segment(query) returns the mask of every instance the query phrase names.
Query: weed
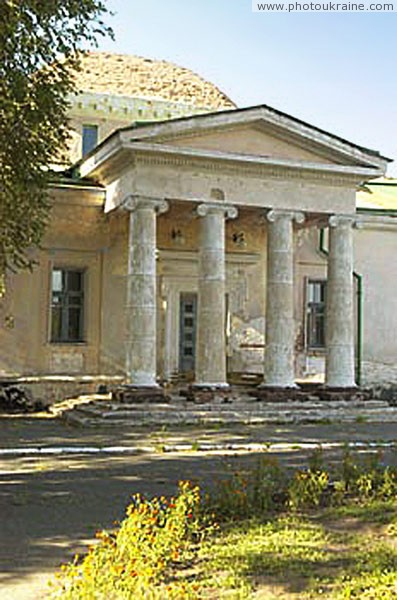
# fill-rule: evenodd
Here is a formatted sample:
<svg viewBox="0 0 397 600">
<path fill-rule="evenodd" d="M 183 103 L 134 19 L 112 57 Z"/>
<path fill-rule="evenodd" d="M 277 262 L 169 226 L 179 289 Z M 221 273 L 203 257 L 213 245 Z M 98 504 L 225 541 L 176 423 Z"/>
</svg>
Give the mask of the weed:
<svg viewBox="0 0 397 600">
<path fill-rule="evenodd" d="M 368 422 L 368 416 L 362 415 L 357 415 L 355 419 L 355 422 L 359 424 L 365 423 Z"/>
<path fill-rule="evenodd" d="M 146 500 L 139 495 L 134 496 L 131 504 L 127 509 L 127 516 L 114 532 L 101 531 L 97 535 L 99 542 L 90 548 L 86 556 L 81 561 L 77 555 L 72 564 L 64 566 L 58 577 L 59 587 L 55 597 L 65 600 L 88 600 L 92 598 L 120 599 L 135 598 L 147 598 L 150 589 L 150 598 L 194 598 L 194 586 L 185 582 L 165 582 L 167 569 L 170 565 L 186 558 L 191 552 L 191 544 L 200 540 L 204 531 L 200 515 L 200 493 L 198 487 L 193 487 L 189 482 L 181 482 L 178 495 L 170 500 L 163 497 Z"/>
<path fill-rule="evenodd" d="M 204 502 L 198 488 L 187 482 L 181 483 L 178 496 L 169 500 L 163 497 L 146 500 L 137 494 L 128 508 L 126 518 L 111 532 L 98 533 L 98 543 L 90 548 L 86 556 L 62 568 L 54 597 L 64 600 L 178 600 L 192 600 L 200 598 L 273 598 L 272 585 L 277 587 L 277 599 L 316 600 L 320 597 L 330 600 L 391 600 L 397 597 L 396 503 L 397 485 L 397 469 L 382 466 L 382 454 L 375 453 L 359 458 L 346 449 L 340 467 L 332 473 L 324 467 L 322 450 L 319 446 L 310 458 L 308 469 L 293 472 L 281 467 L 277 460 L 266 454 L 252 471 L 231 473 Z M 214 526 L 214 517 L 222 523 L 221 527 Z"/>
<path fill-rule="evenodd" d="M 296 473 L 288 489 L 289 499 L 289 506 L 294 510 L 311 507 L 317 507 L 324 504 L 325 494 L 328 489 L 329 483 L 329 476 L 327 472 L 323 470 L 313 470 L 309 468 L 308 470 L 301 470 Z"/>
</svg>

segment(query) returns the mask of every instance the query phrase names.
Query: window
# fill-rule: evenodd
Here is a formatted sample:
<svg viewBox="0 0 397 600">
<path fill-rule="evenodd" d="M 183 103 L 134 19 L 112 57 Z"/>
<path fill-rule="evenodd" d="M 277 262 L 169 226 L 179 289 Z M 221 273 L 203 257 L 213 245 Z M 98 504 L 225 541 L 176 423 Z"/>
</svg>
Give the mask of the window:
<svg viewBox="0 0 397 600">
<path fill-rule="evenodd" d="M 326 287 L 326 281 L 322 280 L 308 280 L 307 283 L 306 306 L 306 332 L 307 346 L 308 348 L 317 349 L 325 348 L 325 309 Z"/>
<path fill-rule="evenodd" d="M 84 284 L 85 274 L 83 270 L 58 268 L 54 268 L 52 272 L 51 309 L 51 341 L 56 342 L 67 343 L 80 342 L 84 341 Z"/>
<path fill-rule="evenodd" d="M 83 125 L 82 134 L 82 156 L 84 156 L 92 150 L 97 145 L 98 141 L 98 125 Z"/>
</svg>

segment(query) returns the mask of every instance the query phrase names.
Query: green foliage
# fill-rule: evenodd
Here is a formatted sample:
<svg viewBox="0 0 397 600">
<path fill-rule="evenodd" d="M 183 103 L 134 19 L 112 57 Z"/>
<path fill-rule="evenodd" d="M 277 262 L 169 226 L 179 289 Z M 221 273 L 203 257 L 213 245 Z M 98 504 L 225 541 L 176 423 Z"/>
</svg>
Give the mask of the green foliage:
<svg viewBox="0 0 397 600">
<path fill-rule="evenodd" d="M 329 485 L 329 476 L 327 472 L 322 470 L 315 470 L 309 469 L 305 471 L 298 471 L 294 477 L 289 487 L 289 506 L 295 510 L 308 507 L 317 507 L 324 503 L 325 495 Z"/>
<path fill-rule="evenodd" d="M 63 600 L 89 600 L 93 598 L 109 599 L 150 598 L 162 600 L 166 598 L 194 598 L 194 586 L 184 582 L 165 581 L 167 570 L 172 564 L 177 564 L 191 554 L 191 542 L 200 540 L 204 530 L 204 520 L 200 516 L 200 490 L 187 482 L 181 482 L 178 495 L 169 501 L 164 497 L 146 500 L 139 495 L 134 496 L 133 501 L 127 509 L 127 515 L 115 532 L 101 532 L 97 535 L 99 543 L 91 547 L 81 562 L 77 556 L 73 563 L 65 566 L 58 576 L 60 588 L 55 591 L 54 596 Z"/>
<path fill-rule="evenodd" d="M 346 448 L 340 466 L 331 470 L 324 468 L 322 448 L 317 448 L 308 459 L 308 468 L 292 472 L 282 467 L 276 458 L 266 455 L 259 461 L 255 469 L 247 472 L 234 472 L 230 476 L 219 482 L 208 501 L 211 508 L 220 520 L 234 520 L 254 516 L 265 515 L 270 512 L 292 509 L 297 510 L 322 506 L 333 506 L 342 504 L 351 498 L 360 501 L 368 498 L 388 500 L 394 498 L 397 493 L 397 469 L 392 467 L 382 467 L 380 453 L 371 454 L 361 460 Z"/>
<path fill-rule="evenodd" d="M 68 137 L 68 96 L 75 88 L 73 74 L 79 65 L 79 48 L 83 45 L 95 45 L 97 35 L 112 34 L 100 19 L 107 11 L 103 1 L 95 0 L 1 0 L 0 38 L 0 226 L 0 277 L 4 284 L 4 276 L 7 270 L 16 270 L 33 266 L 33 257 L 28 249 L 39 244 L 48 220 L 50 206 L 47 189 L 50 179 L 49 164 L 63 159 Z"/>
<path fill-rule="evenodd" d="M 218 518 L 222 520 L 235 520 L 275 510 L 285 502 L 288 479 L 286 472 L 281 466 L 276 458 L 265 456 L 259 460 L 256 468 L 249 472 L 234 472 L 230 476 L 219 482 L 211 495 L 207 499 L 209 509 L 216 513 Z"/>
<path fill-rule="evenodd" d="M 381 463 L 382 456 L 380 452 L 369 454 L 365 459 L 360 461 L 347 448 L 343 455 L 339 479 L 335 482 L 335 496 L 340 495 L 342 500 L 348 495 L 359 498 L 379 498 L 386 499 L 393 498 L 397 492 L 397 469 L 392 467 L 383 467 Z"/>
<path fill-rule="evenodd" d="M 235 472 L 218 486 L 203 505 L 198 488 L 186 482 L 181 484 L 178 496 L 170 500 L 163 497 L 148 501 L 137 495 L 127 510 L 127 515 L 115 531 L 99 533 L 99 541 L 82 560 L 78 559 L 63 568 L 54 597 L 64 600 L 120 600 L 139 599 L 162 600 L 208 598 L 267 598 L 316 600 L 320 597 L 330 600 L 362 599 L 387 600 L 397 597 L 397 553 L 396 548 L 397 516 L 396 509 L 397 469 L 381 466 L 380 455 L 372 454 L 363 459 L 346 451 L 340 466 L 331 472 L 324 468 L 322 452 L 320 448 L 311 456 L 307 470 L 288 470 L 267 454 L 253 470 L 242 473 Z M 214 517 L 223 524 L 219 527 L 214 524 Z"/>
</svg>

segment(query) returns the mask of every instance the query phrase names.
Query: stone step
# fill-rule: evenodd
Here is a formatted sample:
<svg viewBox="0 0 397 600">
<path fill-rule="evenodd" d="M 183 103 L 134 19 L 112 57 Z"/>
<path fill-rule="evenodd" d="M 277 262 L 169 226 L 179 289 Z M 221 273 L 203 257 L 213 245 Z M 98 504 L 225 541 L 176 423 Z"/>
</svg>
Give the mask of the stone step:
<svg viewBox="0 0 397 600">
<path fill-rule="evenodd" d="M 64 413 L 63 417 L 70 423 L 77 423 L 81 425 L 118 425 L 127 424 L 131 425 L 164 424 L 247 423 L 285 423 L 334 421 L 339 422 L 358 422 L 362 420 L 366 422 L 397 422 L 397 408 L 391 407 L 386 403 L 378 401 L 365 401 L 341 406 L 340 402 L 313 405 L 302 404 L 298 406 L 293 402 L 284 404 L 275 408 L 274 404 L 252 402 L 221 405 L 168 404 L 164 405 L 120 404 L 109 402 L 100 402 L 82 405 Z"/>
<path fill-rule="evenodd" d="M 141 403 L 137 404 L 129 403 L 97 402 L 78 406 L 79 411 L 92 416 L 100 416 L 106 414 L 136 414 L 140 413 L 163 414 L 170 414 L 174 412 L 201 413 L 216 413 L 223 414 L 238 413 L 279 414 L 287 411 L 296 412 L 321 411 L 334 411 L 338 412 L 347 411 L 394 411 L 387 403 L 382 401 L 346 402 L 306 403 L 293 402 L 277 404 L 252 401 L 247 402 L 216 404 L 171 403 L 167 404 L 147 404 Z"/>
</svg>

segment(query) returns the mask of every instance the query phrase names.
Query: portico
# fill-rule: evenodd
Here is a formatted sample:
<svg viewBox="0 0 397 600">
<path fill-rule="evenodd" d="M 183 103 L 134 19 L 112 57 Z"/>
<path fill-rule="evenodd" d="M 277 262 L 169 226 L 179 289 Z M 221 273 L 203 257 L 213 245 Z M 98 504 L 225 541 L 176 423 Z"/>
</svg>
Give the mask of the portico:
<svg viewBox="0 0 397 600">
<path fill-rule="evenodd" d="M 154 388 L 158 385 L 160 355 L 170 355 L 169 338 L 165 333 L 159 342 L 161 328 L 178 321 L 169 313 L 178 309 L 167 297 L 159 308 L 171 277 L 167 266 L 173 254 L 191 263 L 190 284 L 175 289 L 198 294 L 194 387 L 224 389 L 228 386 L 226 361 L 230 346 L 225 325 L 228 302 L 231 322 L 244 321 L 244 301 L 255 305 L 255 319 L 264 324 L 263 388 L 291 388 L 295 386 L 295 349 L 297 333 L 294 297 L 295 287 L 296 236 L 299 228 L 329 227 L 329 255 L 327 300 L 326 385 L 331 388 L 350 388 L 354 386 L 353 266 L 352 229 L 355 219 L 355 192 L 360 182 L 384 172 L 385 161 L 380 157 L 265 107 L 227 111 L 123 130 L 83 163 L 80 174 L 99 177 L 107 187 L 106 212 L 126 210 L 130 213 L 126 310 L 126 371 L 133 387 Z M 250 211 L 262 232 L 261 246 L 237 245 L 250 231 L 243 223 L 243 211 Z M 179 224 L 182 229 L 167 233 L 172 221 L 165 211 L 177 205 L 190 206 Z M 240 269 L 241 281 L 231 275 L 230 261 Z M 185 228 L 195 230 L 192 239 L 186 241 Z M 236 286 L 245 285 L 247 301 L 241 289 L 237 295 Z M 186 246 L 175 247 L 182 238 Z M 234 237 L 227 233 L 236 228 Z M 175 362 L 167 370 L 175 370 Z M 261 279 L 261 288 L 254 279 Z M 178 280 L 177 269 L 172 276 Z"/>
</svg>

